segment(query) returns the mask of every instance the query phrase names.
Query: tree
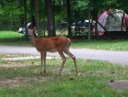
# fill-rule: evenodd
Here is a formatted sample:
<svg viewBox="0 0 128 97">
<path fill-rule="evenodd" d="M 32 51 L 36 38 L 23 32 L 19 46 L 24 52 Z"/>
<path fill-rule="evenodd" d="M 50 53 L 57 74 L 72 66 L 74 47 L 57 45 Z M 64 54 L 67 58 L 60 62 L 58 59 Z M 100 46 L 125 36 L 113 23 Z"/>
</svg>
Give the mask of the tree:
<svg viewBox="0 0 128 97">
<path fill-rule="evenodd" d="M 40 24 L 39 20 L 40 22 L 39 11 L 39 1 L 37 0 L 35 0 L 36 12 L 36 23 L 37 31 L 40 37 L 41 37 Z"/>
<path fill-rule="evenodd" d="M 22 25 L 26 26 L 27 24 L 27 7 L 26 0 L 23 0 L 24 6 L 24 24 Z"/>
<path fill-rule="evenodd" d="M 20 26 L 20 21 L 19 17 L 22 16 L 23 16 L 23 8 L 21 7 L 22 5 L 22 3 L 16 0 L 15 1 L 13 0 L 5 0 L 7 1 L 3 0 L 5 1 L 0 1 L 1 4 L 0 5 L 1 6 L 0 11 L 0 18 L 1 22 L 0 25 L 0 29 L 4 29 L 17 30 L 19 26 L 20 28 L 21 24 Z"/>
<path fill-rule="evenodd" d="M 72 36 L 71 29 L 71 13 L 70 4 L 70 0 L 66 0 L 67 5 L 66 3 L 67 11 L 67 15 L 68 27 L 68 36 Z"/>
<path fill-rule="evenodd" d="M 45 2 L 47 13 L 48 25 L 47 23 L 48 31 L 48 35 L 49 37 L 56 36 L 55 29 L 55 22 L 54 9 L 53 11 L 54 7 L 52 0 L 45 0 Z"/>
<path fill-rule="evenodd" d="M 31 21 L 34 26 L 36 25 L 35 16 L 35 0 L 30 0 L 30 13 Z"/>
</svg>

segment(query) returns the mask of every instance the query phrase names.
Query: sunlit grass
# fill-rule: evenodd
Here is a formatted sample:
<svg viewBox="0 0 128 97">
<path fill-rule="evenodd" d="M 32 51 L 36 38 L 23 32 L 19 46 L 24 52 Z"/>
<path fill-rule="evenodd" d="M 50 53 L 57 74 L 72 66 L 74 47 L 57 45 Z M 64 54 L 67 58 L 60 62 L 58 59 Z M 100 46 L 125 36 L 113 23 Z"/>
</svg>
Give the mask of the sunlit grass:
<svg viewBox="0 0 128 97">
<path fill-rule="evenodd" d="M 19 38 L 23 37 L 23 34 L 17 33 L 19 32 L 9 31 L 0 31 L 0 39 L 4 39 L 15 38 Z"/>
<path fill-rule="evenodd" d="M 73 41 L 72 46 L 74 48 L 83 48 L 96 49 L 111 50 L 126 50 L 127 52 L 128 48 L 128 40 L 123 39 L 119 40 L 114 40 L 110 39 L 106 40 L 98 40 L 92 39 L 91 41 L 87 40 L 79 40 L 75 41 L 77 40 Z"/>
<path fill-rule="evenodd" d="M 0 31 L 0 44 L 3 45 L 17 45 L 21 46 L 26 45 L 24 46 L 29 45 L 29 41 L 28 40 L 24 35 L 17 32 L 11 31 Z"/>
</svg>

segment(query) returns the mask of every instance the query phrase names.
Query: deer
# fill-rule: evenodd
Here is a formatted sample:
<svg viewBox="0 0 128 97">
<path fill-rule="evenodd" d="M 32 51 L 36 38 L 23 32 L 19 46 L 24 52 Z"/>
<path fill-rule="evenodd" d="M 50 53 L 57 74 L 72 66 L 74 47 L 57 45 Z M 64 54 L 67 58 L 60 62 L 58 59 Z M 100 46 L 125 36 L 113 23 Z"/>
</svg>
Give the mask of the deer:
<svg viewBox="0 0 128 97">
<path fill-rule="evenodd" d="M 30 40 L 35 48 L 36 48 L 39 53 L 40 51 L 41 58 L 41 62 L 40 75 L 42 75 L 43 71 L 45 76 L 46 72 L 46 60 L 47 52 L 52 52 L 50 53 L 58 52 L 60 56 L 62 59 L 62 63 L 59 74 L 60 76 L 64 67 L 65 61 L 66 63 L 66 58 L 64 54 L 64 53 L 68 55 L 68 56 L 72 58 L 75 66 L 76 76 L 78 73 L 76 59 L 76 58 L 69 50 L 69 48 L 71 44 L 71 40 L 68 38 L 64 36 L 47 37 L 43 38 L 45 37 L 40 38 L 36 38 L 34 34 L 36 30 L 36 28 L 32 23 L 28 23 L 26 29 L 27 27 L 26 31 L 27 29 L 27 35 Z M 42 66 L 43 67 L 44 64 L 44 70 L 43 70 Z"/>
</svg>

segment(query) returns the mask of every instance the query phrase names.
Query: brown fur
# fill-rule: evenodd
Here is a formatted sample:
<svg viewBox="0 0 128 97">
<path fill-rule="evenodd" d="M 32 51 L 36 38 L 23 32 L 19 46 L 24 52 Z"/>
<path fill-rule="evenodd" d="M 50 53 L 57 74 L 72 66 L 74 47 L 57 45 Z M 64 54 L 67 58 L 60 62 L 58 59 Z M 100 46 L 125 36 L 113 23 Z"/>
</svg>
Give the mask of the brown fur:
<svg viewBox="0 0 128 97">
<path fill-rule="evenodd" d="M 51 52 L 53 50 L 59 51 L 63 51 L 68 44 L 69 46 L 71 42 L 70 39 L 67 38 L 63 36 L 58 36 L 58 37 L 44 38 L 42 38 L 36 39 L 36 45 L 35 46 L 39 52 L 44 52 L 42 51 Z"/>
</svg>

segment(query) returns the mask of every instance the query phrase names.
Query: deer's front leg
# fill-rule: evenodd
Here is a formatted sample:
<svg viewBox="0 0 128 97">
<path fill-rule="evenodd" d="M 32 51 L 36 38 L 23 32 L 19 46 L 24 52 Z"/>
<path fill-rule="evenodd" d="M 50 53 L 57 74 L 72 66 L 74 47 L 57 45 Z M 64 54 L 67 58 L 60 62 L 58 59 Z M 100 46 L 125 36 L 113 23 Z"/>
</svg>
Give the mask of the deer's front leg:
<svg viewBox="0 0 128 97">
<path fill-rule="evenodd" d="M 42 75 L 42 70 L 44 64 L 44 74 L 46 74 L 46 52 L 41 52 L 41 66 L 40 71 L 40 75 Z"/>
<path fill-rule="evenodd" d="M 46 74 L 46 55 L 47 53 L 45 51 L 43 56 L 45 57 L 43 57 L 44 65 L 44 74 Z"/>
<path fill-rule="evenodd" d="M 41 52 L 41 63 L 40 74 L 42 77 L 42 70 L 43 66 L 42 68 L 43 62 L 43 54 Z"/>
</svg>

